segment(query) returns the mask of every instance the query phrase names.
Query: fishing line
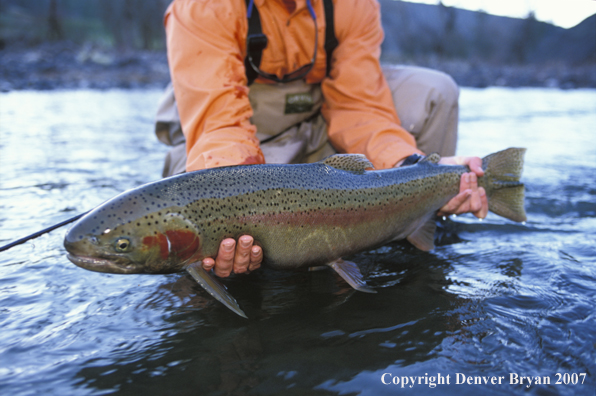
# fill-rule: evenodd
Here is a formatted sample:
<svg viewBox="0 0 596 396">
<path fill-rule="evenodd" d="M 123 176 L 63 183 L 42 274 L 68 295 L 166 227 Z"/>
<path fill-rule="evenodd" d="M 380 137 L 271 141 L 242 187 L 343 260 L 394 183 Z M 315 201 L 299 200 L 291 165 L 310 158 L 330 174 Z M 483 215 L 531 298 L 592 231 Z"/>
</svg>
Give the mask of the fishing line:
<svg viewBox="0 0 596 396">
<path fill-rule="evenodd" d="M 1 247 L 0 248 L 0 252 L 7 250 L 13 247 L 26 242 L 30 240 L 38 237 L 53 230 L 61 227 L 77 220 L 89 212 L 87 212 L 80 214 L 71 218 L 49 227 L 17 240 L 10 243 Z"/>
</svg>

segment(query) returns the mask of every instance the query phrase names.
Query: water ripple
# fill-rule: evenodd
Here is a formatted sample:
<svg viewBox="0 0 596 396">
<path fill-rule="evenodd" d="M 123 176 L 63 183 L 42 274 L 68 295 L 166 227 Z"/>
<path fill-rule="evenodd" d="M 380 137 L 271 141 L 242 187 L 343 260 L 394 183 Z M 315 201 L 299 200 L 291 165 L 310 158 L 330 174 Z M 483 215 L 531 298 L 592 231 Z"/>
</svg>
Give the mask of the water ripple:
<svg viewBox="0 0 596 396">
<path fill-rule="evenodd" d="M 377 395 L 398 393 L 402 388 L 382 384 L 381 375 L 407 376 L 442 375 L 490 376 L 529 375 L 555 377 L 556 372 L 587 373 L 585 385 L 501 386 L 416 386 L 416 394 L 590 394 L 596 386 L 596 190 L 591 175 L 596 174 L 596 135 L 596 91 L 518 90 L 504 89 L 462 90 L 459 153 L 482 155 L 510 146 L 528 146 L 523 182 L 527 185 L 527 223 L 517 225 L 491 214 L 482 223 L 471 216 L 459 216 L 442 223 L 436 250 L 422 253 L 403 241 L 349 258 L 359 264 L 369 284 L 379 292 L 375 295 L 354 292 L 331 271 L 304 273 L 264 270 L 224 281 L 251 319 L 236 318 L 184 274 L 123 276 L 89 272 L 72 265 L 65 257 L 62 229 L 0 254 L 0 392 L 11 395 L 188 394 L 344 394 Z M 0 243 L 7 242 L 83 212 L 124 190 L 159 178 L 165 148 L 154 140 L 150 115 L 160 91 L 101 91 L 10 92 L 0 94 L 1 162 L 3 176 L 0 182 Z M 36 108 L 36 118 L 30 118 L 29 109 Z"/>
</svg>

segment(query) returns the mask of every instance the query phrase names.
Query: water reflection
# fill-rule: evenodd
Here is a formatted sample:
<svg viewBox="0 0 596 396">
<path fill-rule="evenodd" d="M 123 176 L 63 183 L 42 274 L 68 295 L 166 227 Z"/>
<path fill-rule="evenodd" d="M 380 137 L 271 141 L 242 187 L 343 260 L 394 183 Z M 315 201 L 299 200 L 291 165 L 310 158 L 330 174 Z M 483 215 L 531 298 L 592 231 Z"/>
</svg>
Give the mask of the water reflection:
<svg viewBox="0 0 596 396">
<path fill-rule="evenodd" d="M 171 392 L 182 395 L 190 389 L 197 394 L 243 394 L 251 389 L 263 393 L 280 394 L 290 387 L 295 394 L 304 394 L 327 380 L 347 380 L 365 370 L 381 368 L 398 360 L 404 365 L 427 360 L 435 356 L 434 350 L 447 335 L 459 332 L 462 322 L 444 314 L 459 302 L 457 297 L 444 291 L 445 275 L 450 263 L 424 254 L 422 258 L 406 244 L 394 244 L 383 254 L 365 254 L 354 257 L 369 273 L 372 285 L 380 289 L 377 295 L 357 293 L 345 299 L 346 285 L 330 271 L 311 273 L 270 271 L 251 274 L 248 279 L 237 277 L 227 284 L 251 318 L 246 320 L 230 315 L 198 288 L 189 276 L 181 276 L 173 282 L 160 285 L 161 294 L 168 290 L 168 300 L 177 299 L 176 312 L 164 319 L 176 329 L 143 351 L 143 357 L 136 353 L 122 356 L 109 364 L 109 370 L 102 371 L 95 367 L 82 369 L 78 374 L 88 386 L 103 390 L 117 389 L 125 394 L 133 391 L 141 382 L 148 390 L 167 379 Z M 388 284 L 399 284 L 400 288 L 390 288 Z M 426 264 L 421 271 L 421 262 Z"/>
<path fill-rule="evenodd" d="M 98 274 L 80 269 L 67 261 L 62 245 L 63 231 L 54 232 L 0 254 L 0 393 L 14 395 L 47 394 L 85 395 L 90 394 L 350 394 L 371 395 L 394 394 L 402 390 L 381 383 L 383 373 L 398 375 L 508 375 L 514 373 L 555 377 L 556 372 L 587 373 L 584 385 L 521 387 L 517 385 L 415 388 L 416 394 L 592 394 L 596 384 L 596 192 L 592 176 L 596 171 L 596 91 L 462 89 L 460 153 L 484 155 L 509 146 L 528 146 L 524 179 L 527 189 L 527 224 L 514 224 L 490 214 L 483 223 L 464 215 L 442 225 L 435 252 L 422 253 L 401 242 L 353 257 L 379 294 L 354 293 L 330 271 L 299 273 L 264 270 L 226 282 L 251 319 L 240 319 L 208 296 L 185 274 L 151 276 Z M 160 91 L 33 91 L 0 93 L 0 244 L 81 213 L 127 189 L 160 177 L 164 148 L 152 137 L 152 114 Z"/>
</svg>

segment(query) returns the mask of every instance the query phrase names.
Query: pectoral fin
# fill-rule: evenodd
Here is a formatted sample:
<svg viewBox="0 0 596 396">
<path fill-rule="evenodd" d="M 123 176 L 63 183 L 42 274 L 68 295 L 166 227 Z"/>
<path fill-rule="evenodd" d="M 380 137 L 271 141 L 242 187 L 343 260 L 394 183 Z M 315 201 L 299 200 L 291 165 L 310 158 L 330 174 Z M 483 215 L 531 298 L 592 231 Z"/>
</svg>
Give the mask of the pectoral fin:
<svg viewBox="0 0 596 396">
<path fill-rule="evenodd" d="M 377 293 L 377 291 L 368 287 L 358 267 L 355 263 L 339 259 L 328 264 L 332 268 L 351 286 L 355 289 L 359 291 L 370 293 Z"/>
<path fill-rule="evenodd" d="M 411 234 L 407 238 L 407 240 L 419 249 L 425 251 L 429 251 L 435 248 L 434 243 L 434 237 L 436 229 L 436 221 L 432 218 L 423 224 Z"/>
<path fill-rule="evenodd" d="M 241 317 L 248 318 L 242 310 L 234 298 L 229 294 L 224 285 L 218 282 L 215 278 L 202 268 L 201 263 L 200 262 L 189 265 L 186 270 L 199 284 L 202 287 L 212 296 Z"/>
</svg>

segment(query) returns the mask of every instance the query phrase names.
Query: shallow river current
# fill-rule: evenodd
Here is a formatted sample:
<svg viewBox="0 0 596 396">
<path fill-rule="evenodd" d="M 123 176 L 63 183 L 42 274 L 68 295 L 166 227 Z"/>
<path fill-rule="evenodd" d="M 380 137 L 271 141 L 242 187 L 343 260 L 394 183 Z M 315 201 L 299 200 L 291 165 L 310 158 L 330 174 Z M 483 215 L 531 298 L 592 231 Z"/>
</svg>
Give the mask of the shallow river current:
<svg viewBox="0 0 596 396">
<path fill-rule="evenodd" d="M 527 222 L 520 225 L 491 214 L 483 222 L 466 215 L 447 220 L 438 236 L 436 250 L 424 254 L 402 241 L 352 257 L 378 295 L 354 292 L 330 270 L 311 273 L 264 270 L 224 281 L 250 318 L 241 319 L 210 297 L 185 273 L 166 275 L 117 275 L 88 272 L 68 262 L 62 243 L 66 227 L 0 254 L 0 395 L 323 395 L 464 394 L 594 395 L 596 382 L 596 90 L 515 89 L 493 88 L 484 90 L 462 89 L 459 154 L 482 156 L 512 146 L 527 147 L 525 171 Z M 0 93 L 0 245 L 86 211 L 125 190 L 159 178 L 165 149 L 152 135 L 152 121 L 160 91 L 82 91 L 22 92 Z"/>
</svg>

